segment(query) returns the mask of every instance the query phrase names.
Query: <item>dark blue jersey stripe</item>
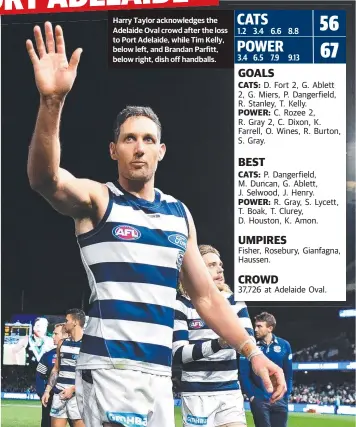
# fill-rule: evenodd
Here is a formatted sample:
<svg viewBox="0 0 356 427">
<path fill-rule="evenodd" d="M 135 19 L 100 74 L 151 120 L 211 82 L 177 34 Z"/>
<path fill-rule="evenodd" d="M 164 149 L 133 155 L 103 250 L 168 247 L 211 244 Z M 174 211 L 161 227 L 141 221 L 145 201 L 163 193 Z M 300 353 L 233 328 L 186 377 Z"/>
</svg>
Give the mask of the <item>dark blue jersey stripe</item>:
<svg viewBox="0 0 356 427">
<path fill-rule="evenodd" d="M 187 316 L 179 310 L 176 309 L 175 312 L 175 320 L 180 320 L 187 321 Z"/>
<path fill-rule="evenodd" d="M 230 371 L 238 370 L 237 360 L 233 360 L 213 361 L 198 361 L 187 363 L 183 365 L 183 370 L 187 372 L 198 372 L 202 371 L 207 372 Z"/>
<path fill-rule="evenodd" d="M 63 359 L 76 360 L 78 358 L 78 354 L 77 354 L 66 352 L 61 351 L 60 356 L 60 365 L 62 365 L 62 363 Z"/>
<path fill-rule="evenodd" d="M 159 364 L 170 367 L 172 363 L 172 350 L 167 347 L 159 345 L 127 341 L 123 341 L 105 340 L 101 338 L 83 334 L 82 352 L 84 353 L 116 359 L 122 358 L 150 363 Z"/>
<path fill-rule="evenodd" d="M 180 341 L 188 341 L 189 339 L 189 334 L 187 330 L 178 330 L 173 332 L 173 342 Z"/>
<path fill-rule="evenodd" d="M 61 365 L 60 368 L 60 372 L 75 372 L 76 366 L 74 365 L 75 366 L 67 365 Z"/>
<path fill-rule="evenodd" d="M 180 386 L 180 392 L 205 392 L 220 391 L 239 390 L 239 385 L 237 381 L 213 382 L 193 382 L 181 381 Z"/>
<path fill-rule="evenodd" d="M 89 317 L 101 318 L 101 319 L 124 320 L 151 323 L 166 326 L 173 328 L 174 316 L 174 309 L 167 307 L 153 304 L 115 300 L 95 300 L 92 304 L 88 313 Z"/>
</svg>

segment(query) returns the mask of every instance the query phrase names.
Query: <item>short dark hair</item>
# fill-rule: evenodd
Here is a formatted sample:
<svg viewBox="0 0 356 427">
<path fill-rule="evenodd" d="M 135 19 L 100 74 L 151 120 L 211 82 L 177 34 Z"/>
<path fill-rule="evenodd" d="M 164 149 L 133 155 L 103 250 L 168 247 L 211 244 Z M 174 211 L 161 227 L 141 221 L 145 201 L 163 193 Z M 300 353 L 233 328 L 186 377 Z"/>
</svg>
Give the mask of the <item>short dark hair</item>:
<svg viewBox="0 0 356 427">
<path fill-rule="evenodd" d="M 271 314 L 267 312 L 263 312 L 260 314 L 255 316 L 255 320 L 258 322 L 266 322 L 267 327 L 271 327 L 272 326 L 274 330 L 276 326 L 276 321 L 275 317 Z"/>
<path fill-rule="evenodd" d="M 66 313 L 66 315 L 71 315 L 74 319 L 78 321 L 81 327 L 84 327 L 86 318 L 85 317 L 85 313 L 83 310 L 75 308 L 71 308 L 73 309 L 69 309 Z"/>
<path fill-rule="evenodd" d="M 131 117 L 146 117 L 150 119 L 157 125 L 158 129 L 158 134 L 159 138 L 161 137 L 162 127 L 160 121 L 158 117 L 154 112 L 151 107 L 137 106 L 128 106 L 120 112 L 117 116 L 114 127 L 114 141 L 117 142 L 120 134 L 120 127 L 125 121 Z"/>
</svg>

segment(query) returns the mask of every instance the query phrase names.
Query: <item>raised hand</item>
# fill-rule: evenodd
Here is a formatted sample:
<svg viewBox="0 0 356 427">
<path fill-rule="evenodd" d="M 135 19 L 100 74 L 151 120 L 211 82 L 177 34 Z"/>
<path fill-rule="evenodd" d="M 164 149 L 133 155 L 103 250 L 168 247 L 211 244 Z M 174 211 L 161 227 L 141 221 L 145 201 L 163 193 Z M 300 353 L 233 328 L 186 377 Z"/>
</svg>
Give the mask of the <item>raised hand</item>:
<svg viewBox="0 0 356 427">
<path fill-rule="evenodd" d="M 36 84 L 41 96 L 46 97 L 53 97 L 64 98 L 71 89 L 74 83 L 77 73 L 77 69 L 82 51 L 83 50 L 79 48 L 75 50 L 68 64 L 68 62 L 65 50 L 65 46 L 62 28 L 57 25 L 55 29 L 55 38 L 51 23 L 45 22 L 45 35 L 46 43 L 44 42 L 39 25 L 34 27 L 34 34 L 38 55 L 31 40 L 26 40 L 26 45 L 28 53 L 34 68 Z"/>
</svg>

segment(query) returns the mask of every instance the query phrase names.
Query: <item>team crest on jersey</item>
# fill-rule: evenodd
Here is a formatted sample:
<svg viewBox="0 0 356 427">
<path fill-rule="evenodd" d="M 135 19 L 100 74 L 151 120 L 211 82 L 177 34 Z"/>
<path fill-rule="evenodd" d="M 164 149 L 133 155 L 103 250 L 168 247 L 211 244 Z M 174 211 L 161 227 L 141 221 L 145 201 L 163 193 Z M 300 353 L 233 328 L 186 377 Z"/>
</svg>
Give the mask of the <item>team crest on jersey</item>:
<svg viewBox="0 0 356 427">
<path fill-rule="evenodd" d="M 274 346 L 274 350 L 276 353 L 280 353 L 281 351 L 281 347 L 279 346 Z"/>
<path fill-rule="evenodd" d="M 173 234 L 168 237 L 168 240 L 173 244 L 180 247 L 185 250 L 187 246 L 187 239 L 184 235 L 178 234 Z"/>
<path fill-rule="evenodd" d="M 203 321 L 199 319 L 195 320 L 193 320 L 189 322 L 189 328 L 192 329 L 202 329 L 205 325 Z"/>
<path fill-rule="evenodd" d="M 114 237 L 121 240 L 130 241 L 138 240 L 141 236 L 141 232 L 137 229 L 131 226 L 127 225 L 121 225 L 113 228 L 112 233 Z"/>
</svg>

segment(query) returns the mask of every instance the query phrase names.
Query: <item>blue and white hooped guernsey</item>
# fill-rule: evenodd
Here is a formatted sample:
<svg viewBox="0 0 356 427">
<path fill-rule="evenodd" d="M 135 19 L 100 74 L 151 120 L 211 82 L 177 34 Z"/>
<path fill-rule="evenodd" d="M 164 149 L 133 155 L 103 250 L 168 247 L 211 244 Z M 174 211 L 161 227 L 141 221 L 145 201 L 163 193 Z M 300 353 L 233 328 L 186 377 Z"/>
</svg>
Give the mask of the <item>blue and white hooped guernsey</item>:
<svg viewBox="0 0 356 427">
<path fill-rule="evenodd" d="M 241 388 L 238 379 L 238 356 L 236 351 L 231 348 L 222 349 L 218 343 L 218 335 L 203 321 L 193 305 L 189 297 L 178 296 L 176 304 L 174 333 L 173 338 L 173 348 L 174 362 L 182 367 L 180 387 L 179 391 L 184 395 L 210 395 L 235 392 Z M 255 340 L 252 323 L 245 303 L 235 301 L 233 294 L 223 291 L 221 293 L 231 305 L 233 310 L 239 318 L 247 333 Z"/>
<path fill-rule="evenodd" d="M 53 393 L 57 394 L 66 389 L 70 387 L 75 385 L 75 371 L 82 340 L 75 341 L 70 338 L 66 338 L 62 343 L 60 348 L 59 369 L 59 373 L 57 381 L 53 389 Z"/>
<path fill-rule="evenodd" d="M 186 249 L 189 232 L 188 221 L 185 208 L 181 202 L 155 188 L 155 200 L 151 202 L 138 198 L 124 190 L 118 183 L 106 183 L 109 190 L 109 204 L 102 220 L 94 230 L 78 236 L 82 260 L 88 276 L 91 293 L 87 325 L 84 331 L 83 341 L 77 365 L 77 369 L 96 369 L 105 368 L 130 369 L 160 375 L 171 375 L 172 357 L 172 341 L 174 321 L 174 310 L 179 273 Z"/>
</svg>

